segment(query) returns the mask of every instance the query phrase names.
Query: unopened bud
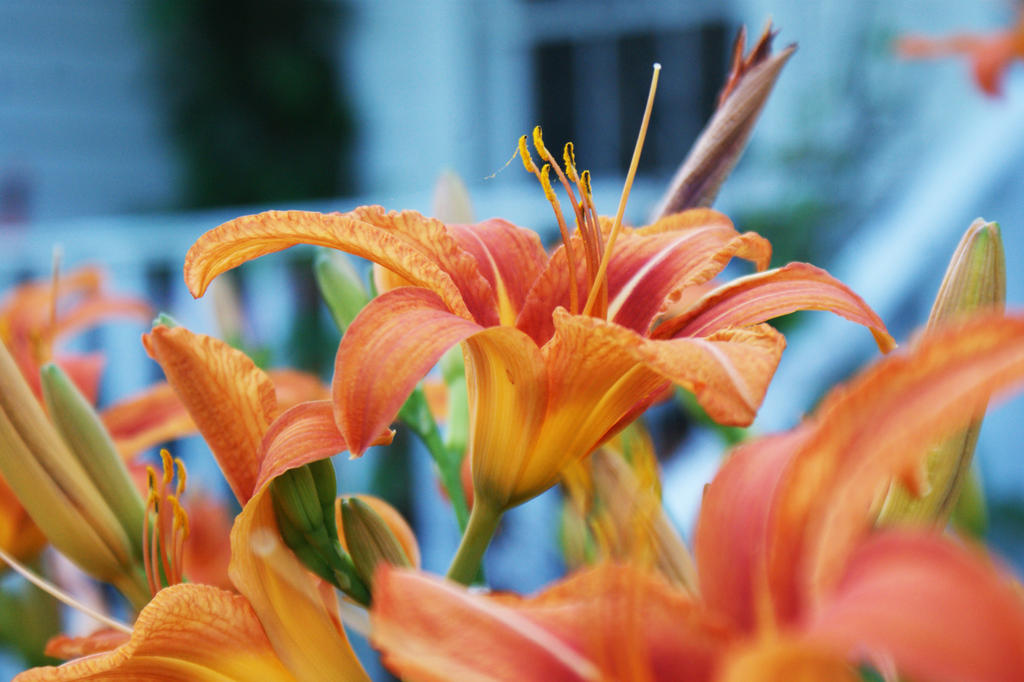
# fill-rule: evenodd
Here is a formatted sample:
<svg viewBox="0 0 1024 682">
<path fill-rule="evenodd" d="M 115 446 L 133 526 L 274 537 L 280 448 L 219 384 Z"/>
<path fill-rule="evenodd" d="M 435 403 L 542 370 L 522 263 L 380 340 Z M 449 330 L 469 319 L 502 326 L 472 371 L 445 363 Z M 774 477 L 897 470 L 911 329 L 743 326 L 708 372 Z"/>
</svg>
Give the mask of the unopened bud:
<svg viewBox="0 0 1024 682">
<path fill-rule="evenodd" d="M 1005 299 L 1005 256 L 998 224 L 978 219 L 971 224 L 955 251 L 939 290 L 927 324 L 928 329 L 952 323 L 971 314 L 988 310 L 1002 310 Z M 894 482 L 883 504 L 877 520 L 879 525 L 902 523 L 926 523 L 945 524 L 957 501 L 969 472 L 978 436 L 987 404 L 964 407 L 977 416 L 967 428 L 934 447 L 928 455 L 919 489 L 912 492 L 904 482 Z"/>
<path fill-rule="evenodd" d="M 359 576 L 348 554 L 342 549 L 337 536 L 333 508 L 321 504 L 321 494 L 327 495 L 328 483 L 316 480 L 325 478 L 323 464 L 318 470 L 307 465 L 284 472 L 270 483 L 275 514 L 282 540 L 310 570 L 340 589 L 359 603 L 369 604 L 370 595 L 366 585 Z M 331 467 L 330 488 L 332 506 L 334 485 L 333 468 L 329 460 L 321 460 Z"/>
<path fill-rule="evenodd" d="M 314 262 L 314 272 L 318 287 L 333 318 L 340 331 L 343 333 L 370 299 L 362 280 L 346 254 L 333 250 L 325 249 L 317 253 Z"/>
<path fill-rule="evenodd" d="M 433 201 L 433 213 L 434 217 L 446 224 L 468 224 L 473 222 L 474 214 L 472 205 L 468 190 L 459 175 L 448 169 L 440 175 L 435 186 Z"/>
<path fill-rule="evenodd" d="M 381 516 L 374 511 L 369 505 L 354 497 L 340 501 L 345 541 L 359 576 L 372 588 L 373 573 L 381 562 L 396 566 L 407 567 L 413 565 L 395 535 Z"/>
<path fill-rule="evenodd" d="M 142 525 L 144 518 L 144 503 L 129 474 L 127 469 L 110 436 L 95 410 L 62 369 L 50 362 L 40 372 L 43 395 L 50 417 L 64 441 L 85 470 L 116 517 L 141 558 Z"/>
</svg>

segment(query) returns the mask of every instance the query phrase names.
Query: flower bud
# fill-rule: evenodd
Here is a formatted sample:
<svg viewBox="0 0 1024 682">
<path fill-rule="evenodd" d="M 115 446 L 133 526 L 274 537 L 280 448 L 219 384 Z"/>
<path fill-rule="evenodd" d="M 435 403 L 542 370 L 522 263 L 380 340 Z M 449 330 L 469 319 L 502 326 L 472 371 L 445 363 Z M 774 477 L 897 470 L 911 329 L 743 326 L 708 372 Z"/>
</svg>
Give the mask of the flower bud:
<svg viewBox="0 0 1024 682">
<path fill-rule="evenodd" d="M 908 482 L 898 481 L 893 483 L 879 513 L 878 524 L 883 525 L 898 523 L 928 523 L 945 524 L 959 496 L 965 480 L 968 476 L 986 405 L 964 406 L 977 416 L 967 428 L 934 447 L 927 456 L 919 481 L 910 482 L 915 490 L 908 489 Z M 1005 297 L 1005 256 L 998 223 L 976 219 L 966 231 L 951 260 L 928 319 L 927 330 L 951 323 L 977 312 L 1003 308 Z"/>
<path fill-rule="evenodd" d="M 340 506 L 345 542 L 360 577 L 372 588 L 373 573 L 381 562 L 400 567 L 408 567 L 413 564 L 395 534 L 391 530 L 381 515 L 374 511 L 368 504 L 356 497 L 340 500 Z"/>
<path fill-rule="evenodd" d="M 339 251 L 324 249 L 318 252 L 314 261 L 314 274 L 321 294 L 339 330 L 343 333 L 370 299 L 362 280 L 355 268 L 347 256 Z"/>
<path fill-rule="evenodd" d="M 45 414 L 5 346 L 0 343 L 0 470 L 28 513 L 54 546 L 94 578 L 116 585 L 136 606 L 145 603 L 148 594 L 141 580 L 141 568 L 136 559 L 139 542 L 130 539 L 116 513 L 88 471 L 64 441 Z"/>
</svg>

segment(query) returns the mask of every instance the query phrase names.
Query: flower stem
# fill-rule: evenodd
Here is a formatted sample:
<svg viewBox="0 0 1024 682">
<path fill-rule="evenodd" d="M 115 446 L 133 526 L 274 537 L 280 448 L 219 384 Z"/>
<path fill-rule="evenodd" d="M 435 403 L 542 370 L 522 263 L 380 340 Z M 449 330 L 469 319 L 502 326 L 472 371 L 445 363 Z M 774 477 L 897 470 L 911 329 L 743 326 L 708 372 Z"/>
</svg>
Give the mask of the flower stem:
<svg viewBox="0 0 1024 682">
<path fill-rule="evenodd" d="M 477 498 L 470 513 L 468 524 L 457 551 L 447 574 L 448 578 L 465 585 L 470 584 L 478 574 L 483 556 L 496 531 L 503 512 L 485 501 Z"/>
<path fill-rule="evenodd" d="M 399 418 L 413 430 L 424 444 L 438 468 L 442 484 L 451 501 L 460 530 L 466 532 L 469 514 L 461 477 L 462 453 L 453 452 L 444 444 L 436 422 L 430 412 L 422 387 L 416 387 L 399 413 Z"/>
</svg>

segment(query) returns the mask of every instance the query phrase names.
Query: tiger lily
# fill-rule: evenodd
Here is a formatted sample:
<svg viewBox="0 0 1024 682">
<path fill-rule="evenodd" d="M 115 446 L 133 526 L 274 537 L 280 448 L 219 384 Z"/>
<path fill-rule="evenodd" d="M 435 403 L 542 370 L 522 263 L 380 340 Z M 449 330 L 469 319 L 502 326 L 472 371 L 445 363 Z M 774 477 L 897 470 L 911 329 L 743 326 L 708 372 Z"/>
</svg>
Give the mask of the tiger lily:
<svg viewBox="0 0 1024 682">
<path fill-rule="evenodd" d="M 986 95 L 994 97 L 1002 93 L 1002 82 L 1006 72 L 1014 60 L 1024 58 L 1024 12 L 1020 12 L 1016 24 L 1010 29 L 989 34 L 960 34 L 942 38 L 931 38 L 913 35 L 901 38 L 897 44 L 899 55 L 910 58 L 931 58 L 962 54 L 969 60 L 976 84 Z"/>
<path fill-rule="evenodd" d="M 473 225 L 446 225 L 411 211 L 388 213 L 379 207 L 363 207 L 342 215 L 278 210 L 234 219 L 201 236 L 187 254 L 184 275 L 190 291 L 198 298 L 217 275 L 259 256 L 304 242 L 339 249 L 374 261 L 412 284 L 392 289 L 370 302 L 348 328 L 337 351 L 332 388 L 336 424 L 356 457 L 391 422 L 413 388 L 450 346 L 462 342 L 471 410 L 470 445 L 477 525 L 481 536 L 493 531 L 501 512 L 552 487 L 567 464 L 583 457 L 634 419 L 674 383 L 691 390 L 708 413 L 723 424 L 750 424 L 761 401 L 785 343 L 782 336 L 763 321 L 800 309 L 828 309 L 870 328 L 884 351 L 894 344 L 880 319 L 859 297 L 824 271 L 798 263 L 748 276 L 713 290 L 682 315 L 665 320 L 661 312 L 687 288 L 710 281 L 735 255 L 752 261 L 763 271 L 770 257 L 770 243 L 754 233 L 739 234 L 725 215 L 709 209 L 686 210 L 638 230 L 621 226 L 623 204 L 615 221 L 601 221 L 594 210 L 587 172 L 577 176 L 570 143 L 565 153 L 565 184 L 579 228 L 571 237 L 560 216 L 564 243 L 548 256 L 536 233 L 496 218 Z M 558 165 L 544 147 L 538 127 L 533 141 L 552 169 Z M 549 198 L 554 198 L 546 172 L 538 172 Z M 525 140 L 519 148 L 529 169 Z"/>
<path fill-rule="evenodd" d="M 368 680 L 340 625 L 334 594 L 315 579 L 281 541 L 268 484 L 284 472 L 348 449 L 333 420 L 331 404 L 324 400 L 301 403 L 281 412 L 270 377 L 243 354 L 220 341 L 182 328 L 157 327 L 143 338 L 148 351 L 157 360 L 216 457 L 242 508 L 231 530 L 230 579 L 238 594 L 207 585 L 179 584 L 163 588 L 141 612 L 128 637 L 118 639 L 101 632 L 99 643 L 77 642 L 84 652 L 119 644 L 116 649 L 87 656 L 55 668 L 38 668 L 19 675 L 18 681 L 42 680 L 105 679 L 112 675 L 137 678 L 207 680 L 284 680 L 325 679 Z M 376 442 L 389 442 L 391 433 L 384 433 Z"/>
<path fill-rule="evenodd" d="M 761 439 L 736 449 L 706 490 L 695 537 L 699 589 L 686 590 L 631 565 L 604 564 L 585 570 L 531 598 L 470 593 L 460 586 L 413 571 L 385 568 L 377 572 L 372 620 L 373 638 L 391 669 L 408 680 L 716 680 L 720 681 L 859 680 L 855 664 L 872 664 L 892 680 L 899 674 L 915 680 L 942 682 L 964 679 L 1009 682 L 1024 680 L 1024 597 L 1010 577 L 985 556 L 931 530 L 874 530 L 877 502 L 892 479 L 917 480 L 930 445 L 965 426 L 974 415 L 961 407 L 1024 384 L 1024 317 L 985 316 L 929 333 L 908 351 L 884 359 L 828 396 L 814 415 L 793 431 Z"/>
</svg>

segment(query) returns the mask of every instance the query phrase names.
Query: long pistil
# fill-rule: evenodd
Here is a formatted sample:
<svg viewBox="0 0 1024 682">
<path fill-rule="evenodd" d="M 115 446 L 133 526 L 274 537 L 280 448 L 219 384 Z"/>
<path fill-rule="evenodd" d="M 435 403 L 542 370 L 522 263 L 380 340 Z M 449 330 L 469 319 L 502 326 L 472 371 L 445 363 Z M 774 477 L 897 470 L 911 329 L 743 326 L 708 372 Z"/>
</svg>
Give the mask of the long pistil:
<svg viewBox="0 0 1024 682">
<path fill-rule="evenodd" d="M 656 63 L 653 68 L 653 73 L 648 97 L 640 130 L 634 150 L 614 222 L 606 244 L 599 268 L 591 286 L 582 314 L 587 315 L 591 314 L 598 300 L 602 287 L 598 284 L 604 281 L 606 274 L 609 260 L 616 240 L 621 230 L 625 208 L 638 165 L 641 152 L 648 128 L 661 65 Z"/>
</svg>

